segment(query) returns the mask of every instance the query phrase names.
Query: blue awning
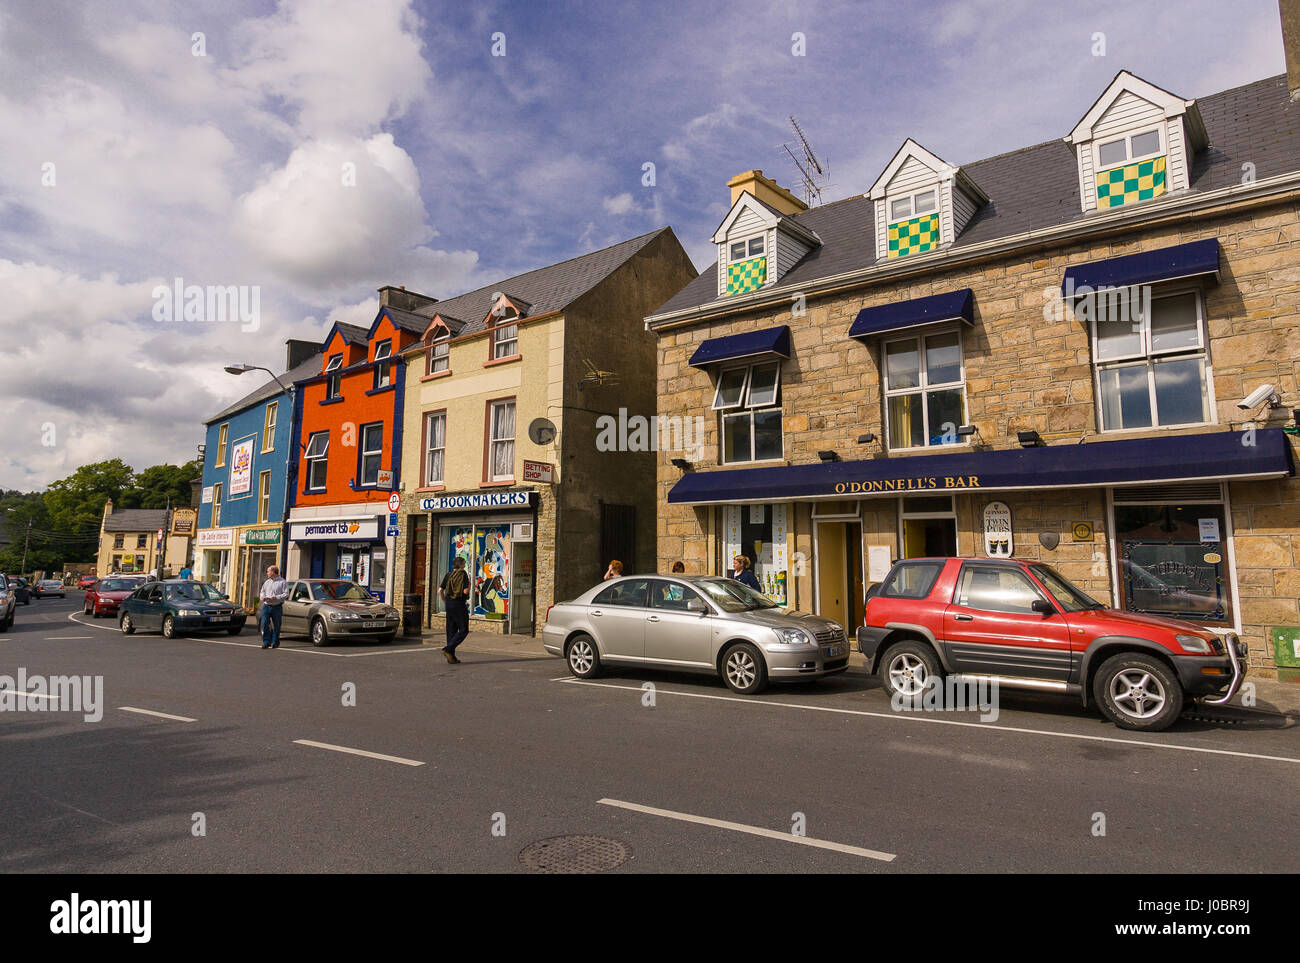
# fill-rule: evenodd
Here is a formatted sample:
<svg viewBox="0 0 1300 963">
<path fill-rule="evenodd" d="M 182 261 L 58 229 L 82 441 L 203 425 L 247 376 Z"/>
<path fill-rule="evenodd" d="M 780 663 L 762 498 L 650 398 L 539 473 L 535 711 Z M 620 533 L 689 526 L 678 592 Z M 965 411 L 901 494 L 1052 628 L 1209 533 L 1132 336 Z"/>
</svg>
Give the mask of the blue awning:
<svg viewBox="0 0 1300 963">
<path fill-rule="evenodd" d="M 1281 429 L 1256 429 L 1253 446 L 1244 444 L 1241 431 L 1058 445 L 1036 448 L 954 452 L 923 456 L 685 473 L 668 494 L 669 504 L 772 502 L 797 499 L 1083 487 L 1225 479 L 1261 479 L 1294 475 L 1289 439 Z"/>
<path fill-rule="evenodd" d="M 926 324 L 957 320 L 961 320 L 968 324 L 973 324 L 973 293 L 971 289 L 961 289 L 936 295 L 862 309 L 857 315 L 849 331 L 849 337 L 862 339 Z"/>
<path fill-rule="evenodd" d="M 1211 275 L 1217 279 L 1219 272 L 1219 241 L 1212 238 L 1156 250 L 1121 256 L 1069 267 L 1065 273 L 1062 284 L 1063 295 L 1068 299 L 1099 290 Z"/>
<path fill-rule="evenodd" d="M 721 362 L 762 355 L 773 354 L 786 358 L 790 357 L 790 332 L 788 326 L 783 325 L 755 331 L 709 339 L 700 344 L 689 361 L 690 366 L 703 367 Z"/>
</svg>

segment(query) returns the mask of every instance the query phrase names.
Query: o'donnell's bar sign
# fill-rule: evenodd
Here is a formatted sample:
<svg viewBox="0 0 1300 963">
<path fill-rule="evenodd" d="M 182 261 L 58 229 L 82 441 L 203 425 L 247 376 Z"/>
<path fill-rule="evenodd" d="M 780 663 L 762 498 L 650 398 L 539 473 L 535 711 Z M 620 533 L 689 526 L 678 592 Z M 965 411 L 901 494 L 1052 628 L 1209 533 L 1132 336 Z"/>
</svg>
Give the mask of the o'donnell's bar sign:
<svg viewBox="0 0 1300 963">
<path fill-rule="evenodd" d="M 532 491 L 509 491 L 432 497 L 421 499 L 419 503 L 419 509 L 425 512 L 495 508 L 528 507 L 531 503 Z"/>
<path fill-rule="evenodd" d="M 882 479 L 859 482 L 847 482 L 837 483 L 834 487 L 835 494 L 844 494 L 922 491 L 968 489 L 980 487 L 980 477 L 976 475 L 955 475 L 953 476 L 932 476 L 903 479 Z"/>
</svg>

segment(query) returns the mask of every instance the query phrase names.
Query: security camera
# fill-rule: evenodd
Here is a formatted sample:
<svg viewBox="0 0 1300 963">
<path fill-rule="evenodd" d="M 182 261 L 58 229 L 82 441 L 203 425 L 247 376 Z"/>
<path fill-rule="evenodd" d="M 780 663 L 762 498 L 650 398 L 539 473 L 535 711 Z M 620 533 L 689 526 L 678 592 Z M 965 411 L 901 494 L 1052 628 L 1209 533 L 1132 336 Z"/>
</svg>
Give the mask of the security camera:
<svg viewBox="0 0 1300 963">
<path fill-rule="evenodd" d="M 1257 408 L 1267 402 L 1270 408 L 1280 407 L 1280 399 L 1272 384 L 1263 384 L 1253 391 L 1244 399 L 1238 403 L 1238 408 L 1245 410 Z"/>
</svg>

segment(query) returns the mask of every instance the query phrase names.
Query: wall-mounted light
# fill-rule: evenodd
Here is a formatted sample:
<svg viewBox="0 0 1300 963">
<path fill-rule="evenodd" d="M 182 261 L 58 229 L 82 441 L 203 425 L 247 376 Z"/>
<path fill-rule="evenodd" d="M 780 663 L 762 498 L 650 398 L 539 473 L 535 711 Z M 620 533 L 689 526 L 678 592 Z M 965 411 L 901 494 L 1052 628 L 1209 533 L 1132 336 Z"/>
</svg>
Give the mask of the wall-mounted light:
<svg viewBox="0 0 1300 963">
<path fill-rule="evenodd" d="M 962 425 L 957 428 L 956 433 L 958 437 L 965 438 L 973 436 L 979 433 L 978 427 L 974 425 Z"/>
<path fill-rule="evenodd" d="M 671 458 L 671 464 L 683 472 L 687 472 L 692 470 L 694 464 L 683 458 Z"/>
<path fill-rule="evenodd" d="M 823 462 L 836 462 L 841 460 L 839 456 L 834 450 L 821 450 L 817 452 L 819 459 Z"/>
<path fill-rule="evenodd" d="M 876 434 L 868 432 L 859 436 L 857 440 L 858 444 L 868 444 L 874 442 L 876 439 Z"/>
<path fill-rule="evenodd" d="M 1046 447 L 1039 433 L 1035 430 L 1021 431 L 1017 433 L 1018 442 L 1022 448 L 1029 448 Z"/>
</svg>

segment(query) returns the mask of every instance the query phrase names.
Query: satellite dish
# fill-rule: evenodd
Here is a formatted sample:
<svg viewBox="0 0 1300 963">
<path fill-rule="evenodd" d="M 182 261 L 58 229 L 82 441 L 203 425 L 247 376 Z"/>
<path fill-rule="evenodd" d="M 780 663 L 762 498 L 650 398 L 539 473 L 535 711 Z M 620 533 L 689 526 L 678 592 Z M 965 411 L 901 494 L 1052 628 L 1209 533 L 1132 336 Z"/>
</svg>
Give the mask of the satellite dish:
<svg viewBox="0 0 1300 963">
<path fill-rule="evenodd" d="M 533 420 L 529 426 L 528 435 L 531 441 L 536 445 L 543 446 L 552 444 L 557 434 L 557 430 L 554 424 L 548 418 L 539 418 Z"/>
</svg>

